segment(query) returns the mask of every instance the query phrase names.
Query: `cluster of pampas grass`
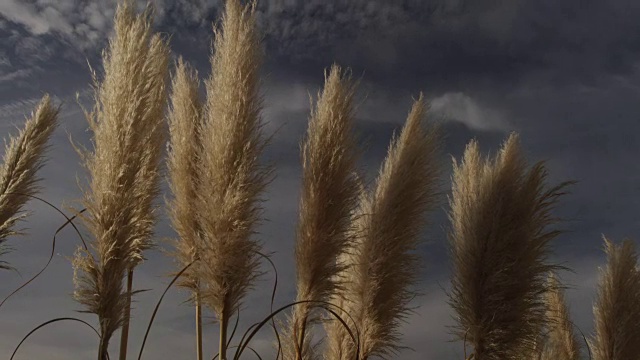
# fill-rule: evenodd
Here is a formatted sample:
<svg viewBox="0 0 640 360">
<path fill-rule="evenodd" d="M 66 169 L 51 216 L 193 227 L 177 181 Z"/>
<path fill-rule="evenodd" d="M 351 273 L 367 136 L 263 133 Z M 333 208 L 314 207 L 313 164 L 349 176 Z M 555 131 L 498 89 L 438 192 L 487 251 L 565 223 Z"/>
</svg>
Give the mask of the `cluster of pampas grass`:
<svg viewBox="0 0 640 360">
<path fill-rule="evenodd" d="M 317 308 L 333 305 L 333 310 L 349 325 L 349 329 L 335 319 L 325 323 L 328 339 L 324 354 L 325 359 L 338 360 L 359 358 L 364 359 L 374 356 L 387 356 L 400 348 L 397 327 L 409 310 L 408 304 L 415 294 L 413 290 L 420 262 L 414 251 L 419 241 L 425 213 L 435 205 L 436 191 L 440 168 L 436 158 L 439 146 L 439 132 L 436 127 L 425 124 L 426 106 L 423 95 L 415 102 L 400 136 L 391 143 L 373 192 L 369 194 L 361 183 L 355 167 L 358 151 L 352 134 L 353 118 L 353 99 L 356 87 L 347 74 L 335 64 L 330 70 L 312 113 L 306 138 L 302 148 L 302 188 L 296 246 L 296 306 L 288 320 L 285 334 L 279 344 L 284 360 L 318 359 L 319 353 L 313 342 L 311 326 L 323 319 Z M 358 338 L 355 344 L 349 333 L 350 329 L 357 331 Z"/>
<path fill-rule="evenodd" d="M 258 277 L 262 245 L 254 236 L 262 218 L 261 197 L 272 178 L 273 167 L 258 161 L 269 141 L 262 135 L 260 73 L 263 57 L 255 1 L 243 6 L 240 0 L 227 0 L 220 27 L 214 27 L 214 51 L 211 57 L 211 76 L 205 81 L 206 101 L 200 101 L 198 73 L 179 57 L 171 85 L 169 112 L 166 116 L 169 51 L 167 42 L 151 30 L 152 10 L 136 15 L 133 0 L 123 0 L 115 13 L 115 31 L 103 56 L 104 76 L 101 83 L 95 73 L 95 107 L 85 114 L 94 135 L 93 150 L 79 149 L 91 180 L 82 200 L 87 214 L 79 214 L 93 237 L 90 249 L 79 248 L 73 260 L 76 300 L 100 319 L 98 360 L 107 360 L 110 338 L 121 327 L 120 360 L 126 359 L 134 268 L 144 260 L 144 252 L 151 248 L 156 214 L 154 199 L 158 197 L 162 148 L 166 139 L 165 119 L 169 130 L 167 167 L 171 198 L 165 203 L 176 235 L 171 253 L 181 270 L 178 285 L 188 290 L 195 307 L 197 360 L 203 360 L 202 308 L 212 311 L 219 325 L 218 358 L 227 360 L 229 322 Z M 415 100 L 400 135 L 393 138 L 372 190 L 367 190 L 356 167 L 359 152 L 353 132 L 357 82 L 337 64 L 325 73 L 325 85 L 312 109 L 307 133 L 302 146 L 302 185 L 295 248 L 297 294 L 278 344 L 283 360 L 361 360 L 390 357 L 401 349 L 400 323 L 409 313 L 421 265 L 417 251 L 427 214 L 436 205 L 441 168 L 438 161 L 441 129 L 426 121 L 427 104 L 423 94 Z M 550 243 L 561 231 L 547 229 L 558 220 L 550 215 L 568 182 L 547 188 L 544 162 L 528 167 L 515 133 L 510 135 L 494 159 L 482 157 L 477 141 L 468 143 L 461 162 L 453 161 L 449 238 L 454 272 L 449 300 L 457 319 L 456 336 L 474 349 L 467 359 L 482 360 L 527 359 L 548 360 L 579 360 L 581 349 L 556 271 L 563 268 L 549 261 Z M 587 343 L 596 360 L 626 360 L 639 358 L 640 344 L 640 272 L 633 243 L 627 239 L 618 247 L 605 238 L 608 263 L 601 274 L 595 306 L 595 336 Z M 36 172 L 42 165 L 47 141 L 56 125 L 59 111 L 45 95 L 23 130 L 8 144 L 0 174 L 0 256 L 6 251 L 6 237 L 20 233 L 14 229 L 26 201 L 38 191 Z M 327 338 L 323 355 L 312 341 L 316 324 L 323 323 Z"/>
<path fill-rule="evenodd" d="M 624 240 L 620 245 L 616 245 L 605 237 L 604 242 L 608 260 L 606 267 L 602 269 L 599 281 L 596 301 L 594 306 L 595 334 L 589 343 L 591 347 L 594 360 L 611 360 L 638 359 L 640 355 L 640 272 L 638 266 L 638 257 L 632 240 Z"/>
<path fill-rule="evenodd" d="M 413 253 L 420 241 L 426 211 L 434 208 L 440 169 L 437 158 L 439 145 L 439 132 L 436 127 L 425 124 L 426 104 L 422 94 L 413 106 L 399 138 L 392 140 L 387 156 L 381 168 L 373 193 L 362 192 L 359 209 L 354 217 L 355 229 L 355 239 L 343 257 L 346 268 L 342 275 L 345 279 L 344 290 L 336 294 L 335 299 L 355 321 L 354 327 L 359 331 L 360 359 L 367 359 L 373 356 L 387 357 L 400 348 L 399 323 L 409 311 L 408 303 L 416 294 L 411 287 L 415 285 L 421 262 L 419 256 Z M 355 359 L 357 346 L 348 337 L 343 325 L 334 320 L 327 326 L 328 342 L 325 358 L 335 360 Z"/>
<path fill-rule="evenodd" d="M 541 330 L 545 323 L 545 306 L 544 295 L 550 290 L 546 275 L 559 267 L 548 262 L 549 242 L 560 233 L 546 228 L 557 220 L 551 217 L 550 212 L 567 183 L 563 183 L 548 190 L 545 189 L 546 172 L 543 163 L 537 163 L 527 173 L 525 160 L 521 153 L 517 135 L 512 134 L 504 144 L 495 160 L 483 159 L 475 140 L 468 144 L 461 165 L 454 161 L 450 220 L 452 228 L 450 232 L 451 253 L 454 270 L 450 303 L 457 315 L 457 337 L 473 346 L 472 359 L 479 360 L 518 359 L 533 351 Z"/>
<path fill-rule="evenodd" d="M 169 51 L 166 41 L 151 31 L 151 8 L 142 14 L 135 14 L 132 1 L 125 1 L 118 5 L 115 18 L 115 32 L 103 57 L 104 78 L 100 84 L 95 74 L 95 106 L 92 112 L 85 112 L 94 136 L 93 141 L 94 151 L 80 150 L 90 177 L 90 186 L 84 193 L 83 204 L 88 211 L 82 218 L 93 237 L 92 250 L 79 248 L 73 261 L 76 287 L 74 298 L 86 307 L 86 311 L 98 315 L 100 328 L 99 360 L 106 360 L 109 341 L 115 331 L 124 325 L 120 359 L 126 358 L 127 328 L 130 308 L 132 271 L 143 259 L 143 251 L 152 246 L 151 240 L 155 218 L 154 198 L 159 194 L 159 163 L 166 132 L 164 117 Z M 123 290 L 124 277 L 128 278 L 127 291 Z"/>
<path fill-rule="evenodd" d="M 27 201 L 38 192 L 38 179 L 35 174 L 44 164 L 44 153 L 47 147 L 47 143 L 53 131 L 56 127 L 59 109 L 53 105 L 49 96 L 45 95 L 40 102 L 17 136 L 11 138 L 8 145 L 6 145 L 3 163 L 0 169 L 0 256 L 6 254 L 9 249 L 5 243 L 9 236 L 22 234 L 21 230 L 16 230 L 15 226 L 17 222 L 23 219 L 28 215 L 20 211 Z M 7 262 L 0 260 L 0 269 L 11 269 Z"/>
</svg>

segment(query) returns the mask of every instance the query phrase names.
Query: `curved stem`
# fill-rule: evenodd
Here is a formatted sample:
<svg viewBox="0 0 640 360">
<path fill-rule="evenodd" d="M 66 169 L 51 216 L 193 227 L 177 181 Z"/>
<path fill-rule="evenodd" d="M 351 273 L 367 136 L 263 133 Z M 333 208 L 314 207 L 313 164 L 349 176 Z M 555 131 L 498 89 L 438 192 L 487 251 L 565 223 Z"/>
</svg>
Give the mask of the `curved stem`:
<svg viewBox="0 0 640 360">
<path fill-rule="evenodd" d="M 36 199 L 40 200 L 44 202 L 54 208 L 62 214 L 67 220 L 64 224 L 59 227 L 54 234 L 52 241 L 52 249 L 49 257 L 46 263 L 42 269 L 27 281 L 13 291 L 3 299 L 0 303 L 1 308 L 9 299 L 36 279 L 46 270 L 52 261 L 55 254 L 57 236 L 68 224 L 72 224 L 77 232 L 82 241 L 82 237 L 73 223 L 73 221 L 77 216 L 76 214 L 70 218 L 68 217 L 55 206 L 43 200 L 36 197 Z M 83 213 L 87 209 L 82 209 L 78 214 Z M 86 245 L 83 239 L 83 244 L 86 250 Z"/>
<path fill-rule="evenodd" d="M 332 314 L 345 328 L 351 338 L 357 346 L 356 358 L 359 358 L 360 350 L 359 331 L 356 326 L 356 334 L 355 336 L 344 320 L 334 311 L 329 308 L 329 306 L 335 307 L 344 313 L 353 323 L 353 319 L 345 310 L 338 306 L 325 301 L 309 300 L 301 300 L 303 301 L 298 301 L 285 305 L 274 311 L 268 316 L 260 322 L 252 325 L 246 332 L 238 346 L 239 350 L 234 356 L 233 360 L 239 360 L 243 351 L 251 340 L 262 327 L 280 313 L 289 308 L 295 306 L 308 303 L 313 304 L 321 304 L 324 309 Z M 252 331 L 250 330 L 255 327 Z"/>
<path fill-rule="evenodd" d="M 144 348 L 150 331 L 156 315 L 163 300 L 166 294 L 171 287 L 186 270 L 191 266 L 192 266 L 195 261 L 190 263 L 186 266 L 177 274 L 176 274 L 172 280 L 165 289 L 163 293 L 157 303 L 150 319 L 142 342 L 140 350 L 138 357 L 138 360 L 141 360 Z"/>
<path fill-rule="evenodd" d="M 13 360 L 13 359 L 21 346 L 27 339 L 27 338 L 40 329 L 48 325 L 56 322 L 65 321 L 74 321 L 82 323 L 90 328 L 99 336 L 99 334 L 97 330 L 87 322 L 83 320 L 77 318 L 67 317 L 61 317 L 63 318 L 58 318 L 51 320 L 41 324 L 32 330 L 26 335 L 23 338 L 20 342 L 16 347 L 9 360 Z M 107 358 L 108 360 L 108 353 Z"/>
</svg>

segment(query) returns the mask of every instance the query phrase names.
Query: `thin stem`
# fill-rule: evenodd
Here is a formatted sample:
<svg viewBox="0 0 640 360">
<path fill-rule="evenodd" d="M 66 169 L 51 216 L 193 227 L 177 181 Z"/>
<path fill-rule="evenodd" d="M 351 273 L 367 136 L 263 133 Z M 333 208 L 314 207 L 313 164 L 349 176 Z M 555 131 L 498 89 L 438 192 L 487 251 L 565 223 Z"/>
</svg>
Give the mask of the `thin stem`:
<svg viewBox="0 0 640 360">
<path fill-rule="evenodd" d="M 104 330 L 103 328 L 102 334 L 100 340 L 98 352 L 98 360 L 108 360 L 108 354 L 107 356 L 108 350 L 108 346 L 109 342 L 104 335 Z"/>
<path fill-rule="evenodd" d="M 127 298 L 127 304 L 125 310 L 125 314 L 121 334 L 120 351 L 119 360 L 126 360 L 127 356 L 128 337 L 129 329 L 129 324 L 131 305 L 131 298 L 133 275 L 133 269 L 129 269 L 127 279 L 127 290 L 126 294 Z"/>
<path fill-rule="evenodd" d="M 227 360 L 226 352 L 227 348 L 227 331 L 228 317 L 225 313 L 227 312 L 223 310 L 223 315 L 221 319 L 220 320 L 220 326 L 219 349 L 219 359 L 222 360 Z"/>
<path fill-rule="evenodd" d="M 203 360 L 202 332 L 202 313 L 200 295 L 199 290 L 196 290 L 195 295 L 196 317 L 196 340 L 197 360 Z"/>
<path fill-rule="evenodd" d="M 176 275 L 175 275 L 173 279 L 165 289 L 163 293 L 157 303 L 147 326 L 140 350 L 137 360 L 141 360 L 147 339 L 155 318 L 155 317 L 164 298 L 171 287 L 178 279 L 189 267 L 193 265 L 193 261 L 186 266 Z"/>
<path fill-rule="evenodd" d="M 306 314 L 303 321 L 302 319 L 302 323 L 300 332 L 296 340 L 296 360 L 302 360 L 302 350 L 303 352 L 304 341 L 306 326 L 307 319 Z M 300 327 L 296 327 L 296 331 L 297 333 L 297 329 Z"/>
</svg>

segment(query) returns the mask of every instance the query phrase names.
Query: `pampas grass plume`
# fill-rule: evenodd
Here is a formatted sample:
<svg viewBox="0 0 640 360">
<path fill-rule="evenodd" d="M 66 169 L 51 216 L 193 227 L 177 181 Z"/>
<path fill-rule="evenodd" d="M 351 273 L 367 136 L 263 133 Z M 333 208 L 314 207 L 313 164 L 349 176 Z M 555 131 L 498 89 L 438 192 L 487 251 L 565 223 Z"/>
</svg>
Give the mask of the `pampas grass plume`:
<svg viewBox="0 0 640 360">
<path fill-rule="evenodd" d="M 198 194 L 198 160 L 201 150 L 200 139 L 202 112 L 202 105 L 199 99 L 199 82 L 197 72 L 193 70 L 179 57 L 172 83 L 171 102 L 171 109 L 168 117 L 170 139 L 167 163 L 170 189 L 173 195 L 171 202 L 167 206 L 173 226 L 178 235 L 178 239 L 174 242 L 175 250 L 172 254 L 182 269 L 197 259 L 198 236 L 198 228 L 195 204 Z M 184 287 L 193 291 L 198 290 L 197 266 L 194 264 L 182 275 L 179 284 Z"/>
<path fill-rule="evenodd" d="M 604 236 L 604 245 L 608 260 L 606 265 L 601 271 L 594 308 L 595 326 L 595 334 L 590 343 L 594 360 L 612 360 L 635 359 L 640 358 L 640 310 L 640 271 L 638 267 L 638 256 L 632 241 L 627 239 L 617 246 Z"/>
<path fill-rule="evenodd" d="M 197 72 L 193 70 L 179 57 L 172 84 L 171 103 L 171 110 L 169 116 L 169 124 L 170 142 L 168 148 L 168 158 L 169 186 L 174 198 L 167 204 L 170 218 L 179 238 L 174 241 L 174 250 L 171 254 L 177 262 L 180 269 L 186 269 L 179 280 L 178 285 L 189 290 L 191 299 L 195 305 L 196 319 L 196 343 L 197 359 L 202 360 L 202 316 L 198 270 L 199 227 L 195 205 L 198 199 L 198 162 L 201 151 L 200 139 L 202 114 L 202 105 L 199 99 L 199 81 Z"/>
<path fill-rule="evenodd" d="M 454 272 L 450 297 L 450 303 L 457 315 L 457 337 L 473 346 L 475 360 L 493 360 L 518 359 L 533 350 L 545 320 L 546 309 L 543 296 L 548 291 L 547 274 L 560 267 L 548 263 L 549 243 L 561 231 L 547 230 L 548 226 L 556 222 L 550 213 L 565 187 L 572 182 L 565 182 L 546 191 L 545 184 L 547 173 L 542 162 L 536 164 L 526 172 L 526 162 L 520 151 L 518 136 L 513 133 L 503 145 L 497 157 L 492 161 L 481 157 L 477 142 L 473 141 L 467 146 L 461 165 L 454 160 L 450 219 L 451 223 L 450 240 Z"/>
<path fill-rule="evenodd" d="M 254 237 L 255 227 L 262 221 L 261 195 L 271 179 L 272 167 L 259 164 L 259 157 L 267 142 L 262 136 L 262 127 L 260 115 L 263 101 L 259 91 L 260 81 L 260 69 L 263 57 L 260 37 L 257 28 L 255 3 L 244 6 L 237 0 L 227 0 L 220 28 L 214 29 L 214 52 L 211 58 L 212 74 L 206 82 L 207 97 L 201 136 L 202 150 L 198 167 L 200 176 L 196 206 L 197 218 L 202 236 L 199 250 L 200 262 L 198 268 L 203 304 L 212 310 L 220 324 L 220 359 L 225 360 L 226 344 L 226 331 L 229 319 L 239 308 L 242 300 L 258 275 L 260 244 Z"/>
<path fill-rule="evenodd" d="M 49 96 L 45 95 L 40 102 L 17 136 L 11 137 L 9 143 L 6 147 L 2 166 L 0 170 L 0 255 L 6 254 L 8 250 L 5 244 L 7 237 L 22 234 L 15 227 L 16 222 L 25 218 L 28 215 L 20 211 L 31 196 L 36 195 L 39 190 L 37 184 L 39 180 L 36 176 L 37 171 L 44 165 L 44 153 L 47 147 L 47 143 L 56 126 L 59 113 L 59 108 L 54 107 Z M 0 269 L 11 269 L 5 261 L 0 261 Z"/>
<path fill-rule="evenodd" d="M 155 217 L 153 202 L 159 191 L 159 161 L 166 130 L 164 120 L 169 51 L 167 43 L 157 34 L 152 34 L 150 11 L 136 16 L 131 1 L 124 1 L 118 7 L 115 17 L 115 35 L 110 39 L 108 51 L 103 54 L 104 78 L 100 84 L 95 73 L 95 106 L 92 112 L 85 113 L 93 134 L 94 151 L 80 150 L 90 177 L 89 189 L 85 190 L 83 204 L 88 211 L 82 218 L 93 237 L 92 249 L 79 249 L 74 260 L 76 290 L 74 294 L 75 299 L 85 306 L 87 312 L 94 313 L 99 316 L 101 335 L 100 358 L 105 359 L 109 338 L 128 318 L 128 293 L 123 291 L 123 279 L 143 258 L 143 251 L 149 248 Z"/>
<path fill-rule="evenodd" d="M 353 119 L 353 98 L 356 85 L 351 80 L 337 65 L 333 65 L 325 77 L 325 85 L 312 112 L 305 141 L 302 147 L 302 188 L 295 249 L 297 301 L 328 301 L 332 294 L 342 285 L 336 277 L 345 267 L 337 262 L 339 256 L 346 250 L 351 238 L 351 214 L 357 205 L 358 186 L 354 172 L 357 153 L 352 133 Z M 292 316 L 289 320 L 288 332 L 284 339 L 284 360 L 315 358 L 310 345 L 310 335 L 306 328 L 315 321 L 310 317 L 313 304 L 306 303 L 295 306 Z"/>
<path fill-rule="evenodd" d="M 573 328 L 573 324 L 570 319 L 569 309 L 566 303 L 563 289 L 555 274 L 551 273 L 548 278 L 548 285 L 549 291 L 545 294 L 547 319 L 547 339 L 542 359 L 545 360 L 580 360 L 580 343 Z"/>
<path fill-rule="evenodd" d="M 398 328 L 401 321 L 409 311 L 408 304 L 416 294 L 412 289 L 416 282 L 420 265 L 419 257 L 413 253 L 420 241 L 420 233 L 423 228 L 426 211 L 434 208 L 436 204 L 436 193 L 440 170 L 437 157 L 440 142 L 438 138 L 439 132 L 435 126 L 425 124 L 426 105 L 423 95 L 415 102 L 399 137 L 393 139 L 381 169 L 372 194 L 363 193 L 355 222 L 356 237 L 346 258 L 348 267 L 343 274 L 347 281 L 342 295 L 348 314 L 355 318 L 355 326 L 360 332 L 361 360 L 374 356 L 386 358 L 400 348 Z M 340 323 L 333 321 L 327 330 L 329 339 L 328 356 L 324 357 L 333 360 L 353 359 L 355 355 L 355 346 Z"/>
</svg>

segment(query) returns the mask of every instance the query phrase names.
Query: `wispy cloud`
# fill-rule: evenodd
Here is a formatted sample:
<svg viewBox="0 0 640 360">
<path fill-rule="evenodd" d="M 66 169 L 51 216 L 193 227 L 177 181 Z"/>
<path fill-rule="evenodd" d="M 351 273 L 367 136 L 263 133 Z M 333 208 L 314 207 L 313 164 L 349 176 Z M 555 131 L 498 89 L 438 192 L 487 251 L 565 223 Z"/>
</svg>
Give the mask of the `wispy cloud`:
<svg viewBox="0 0 640 360">
<path fill-rule="evenodd" d="M 3 0 L 0 4 L 0 16 L 11 22 L 21 25 L 34 37 L 54 33 L 68 40 L 75 46 L 83 49 L 93 47 L 98 37 L 104 37 L 110 28 L 115 6 L 115 2 L 109 1 L 100 2 L 94 1 L 90 2 L 67 0 L 31 0 L 27 1 L 17 0 Z"/>
<path fill-rule="evenodd" d="M 28 115 L 35 106 L 40 100 L 40 98 L 30 98 L 22 100 L 4 104 L 0 105 L 0 123 L 5 124 L 10 121 L 19 120 L 20 121 L 24 120 L 24 116 Z M 56 102 L 57 100 L 54 96 L 53 100 Z"/>
<path fill-rule="evenodd" d="M 25 2 L 14 0 L 5 0 L 0 3 L 0 13 L 10 21 L 25 25 L 33 34 L 38 35 L 49 32 L 51 25 L 42 15 L 37 13 L 36 9 L 30 4 Z"/>
<path fill-rule="evenodd" d="M 9 81 L 13 81 L 26 78 L 32 74 L 33 70 L 29 69 L 18 69 L 20 70 L 13 71 L 6 73 L 0 73 L 0 83 L 6 82 Z"/>
<path fill-rule="evenodd" d="M 488 131 L 502 131 L 506 132 L 513 128 L 509 122 L 505 113 L 482 105 L 477 101 L 465 94 L 460 92 L 451 92 L 432 99 L 431 104 L 431 111 L 434 115 L 443 117 L 446 120 L 458 122 L 464 124 L 469 128 L 473 130 Z"/>
</svg>

